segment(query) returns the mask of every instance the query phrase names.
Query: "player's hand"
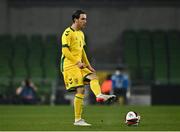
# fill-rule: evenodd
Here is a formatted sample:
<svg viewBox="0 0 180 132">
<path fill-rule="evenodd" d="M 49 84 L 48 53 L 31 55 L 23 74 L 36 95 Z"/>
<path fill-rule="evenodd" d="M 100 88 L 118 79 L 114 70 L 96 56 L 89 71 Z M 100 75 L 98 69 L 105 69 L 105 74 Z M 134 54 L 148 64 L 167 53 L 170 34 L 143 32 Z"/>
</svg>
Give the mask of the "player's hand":
<svg viewBox="0 0 180 132">
<path fill-rule="evenodd" d="M 88 69 L 93 72 L 96 72 L 95 69 L 90 66 L 87 66 Z"/>
<path fill-rule="evenodd" d="M 80 62 L 78 62 L 77 65 L 80 69 L 82 69 L 86 67 L 86 65 L 84 63 Z"/>
</svg>

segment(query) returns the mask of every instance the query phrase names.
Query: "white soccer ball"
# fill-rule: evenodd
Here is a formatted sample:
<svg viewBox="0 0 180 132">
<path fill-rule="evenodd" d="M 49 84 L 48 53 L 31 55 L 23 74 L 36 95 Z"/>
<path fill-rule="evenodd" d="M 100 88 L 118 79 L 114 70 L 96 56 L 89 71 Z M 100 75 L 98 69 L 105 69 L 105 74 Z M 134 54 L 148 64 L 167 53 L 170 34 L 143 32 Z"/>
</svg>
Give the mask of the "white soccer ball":
<svg viewBox="0 0 180 132">
<path fill-rule="evenodd" d="M 136 112 L 132 111 L 129 111 L 126 115 L 125 119 L 125 123 L 129 126 L 137 126 L 139 124 L 140 120 L 140 114 L 139 116 Z"/>
</svg>

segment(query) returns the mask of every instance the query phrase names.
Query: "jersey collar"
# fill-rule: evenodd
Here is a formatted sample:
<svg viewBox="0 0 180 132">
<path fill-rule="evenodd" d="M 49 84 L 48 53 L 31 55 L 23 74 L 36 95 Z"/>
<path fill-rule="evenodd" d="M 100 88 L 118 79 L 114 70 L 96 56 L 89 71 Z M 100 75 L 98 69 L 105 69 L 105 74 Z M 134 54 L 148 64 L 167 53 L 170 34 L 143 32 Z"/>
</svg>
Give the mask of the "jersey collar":
<svg viewBox="0 0 180 132">
<path fill-rule="evenodd" d="M 70 28 L 74 33 L 75 30 L 74 29 L 70 27 Z"/>
</svg>

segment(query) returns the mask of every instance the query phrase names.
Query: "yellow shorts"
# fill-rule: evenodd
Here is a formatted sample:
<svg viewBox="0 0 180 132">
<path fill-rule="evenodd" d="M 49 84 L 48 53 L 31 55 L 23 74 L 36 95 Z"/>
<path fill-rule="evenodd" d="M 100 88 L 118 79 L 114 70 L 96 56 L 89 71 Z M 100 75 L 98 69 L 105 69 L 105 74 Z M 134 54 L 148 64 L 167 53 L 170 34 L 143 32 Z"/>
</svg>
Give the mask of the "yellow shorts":
<svg viewBox="0 0 180 132">
<path fill-rule="evenodd" d="M 74 91 L 77 89 L 75 88 L 82 87 L 83 87 L 85 83 L 84 81 L 86 80 L 86 76 L 90 75 L 91 74 L 93 73 L 88 69 L 86 68 L 81 69 L 76 66 L 73 67 L 67 70 L 64 70 L 63 75 L 65 84 L 66 90 L 70 91 Z"/>
</svg>

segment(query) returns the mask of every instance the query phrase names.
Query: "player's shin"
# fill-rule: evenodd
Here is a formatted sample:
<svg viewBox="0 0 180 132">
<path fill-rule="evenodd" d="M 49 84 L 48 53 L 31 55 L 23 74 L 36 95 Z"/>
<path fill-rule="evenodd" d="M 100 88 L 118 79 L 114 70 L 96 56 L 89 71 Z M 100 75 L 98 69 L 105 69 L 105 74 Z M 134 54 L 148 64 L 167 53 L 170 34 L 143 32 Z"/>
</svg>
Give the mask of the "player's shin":
<svg viewBox="0 0 180 132">
<path fill-rule="evenodd" d="M 97 98 L 97 95 L 100 95 L 101 93 L 101 89 L 99 83 L 100 82 L 96 79 L 94 79 L 90 81 L 90 87 L 93 92 Z"/>
<path fill-rule="evenodd" d="M 75 120 L 76 121 L 80 120 L 81 118 L 83 108 L 83 104 L 84 94 L 76 94 L 74 100 L 74 106 Z"/>
</svg>

